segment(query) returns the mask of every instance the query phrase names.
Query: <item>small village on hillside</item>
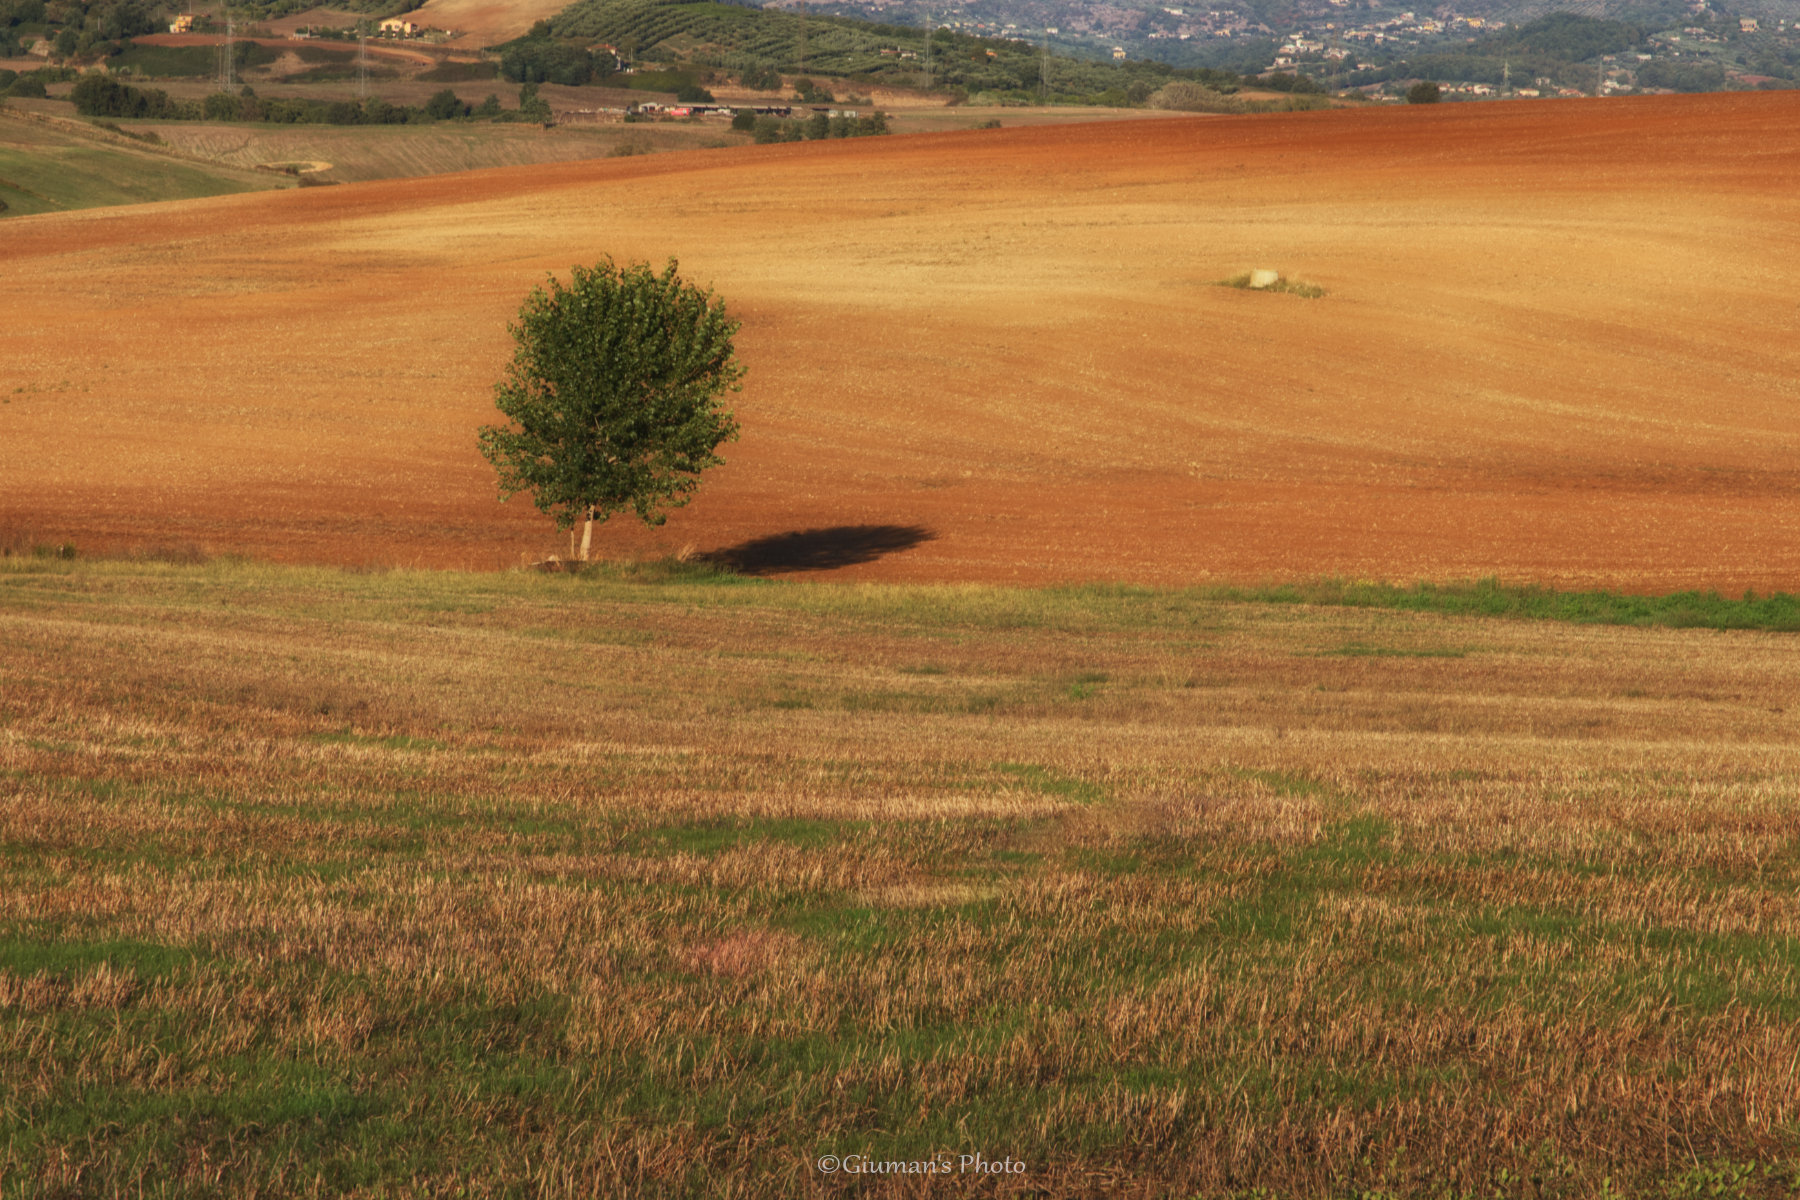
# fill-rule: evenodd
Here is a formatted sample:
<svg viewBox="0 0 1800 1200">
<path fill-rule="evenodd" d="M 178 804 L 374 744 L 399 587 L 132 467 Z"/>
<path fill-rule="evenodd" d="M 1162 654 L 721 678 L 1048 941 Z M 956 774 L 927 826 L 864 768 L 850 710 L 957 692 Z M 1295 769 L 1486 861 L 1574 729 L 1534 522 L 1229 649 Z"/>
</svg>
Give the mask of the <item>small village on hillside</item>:
<svg viewBox="0 0 1800 1200">
<path fill-rule="evenodd" d="M 1605 4 L 1569 5 L 1578 13 L 1548 14 L 1588 21 L 1587 29 L 1546 29 L 1546 7 L 1509 8 L 1491 3 L 1418 7 L 1418 0 L 1305 0 L 1279 6 L 1248 0 L 1213 5 L 1088 3 L 1071 0 L 973 0 L 953 6 L 921 6 L 914 0 L 849 0 L 804 8 L 891 22 L 927 24 L 979 37 L 1016 39 L 1066 54 L 1122 60 L 1148 58 L 1183 66 L 1221 67 L 1245 74 L 1304 73 L 1329 88 L 1398 98 L 1402 81 L 1435 77 L 1449 99 L 1711 91 L 1793 86 L 1800 82 L 1800 14 L 1748 13 L 1714 0 L 1678 0 L 1657 19 L 1593 17 L 1608 10 Z"/>
</svg>

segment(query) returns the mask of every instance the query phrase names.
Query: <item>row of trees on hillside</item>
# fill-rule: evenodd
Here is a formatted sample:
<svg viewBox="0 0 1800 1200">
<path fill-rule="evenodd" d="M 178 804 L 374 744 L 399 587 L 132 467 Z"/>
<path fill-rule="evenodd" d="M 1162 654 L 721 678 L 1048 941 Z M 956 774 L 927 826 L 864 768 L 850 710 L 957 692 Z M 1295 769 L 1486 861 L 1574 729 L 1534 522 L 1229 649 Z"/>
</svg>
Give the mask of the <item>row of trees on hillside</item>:
<svg viewBox="0 0 1800 1200">
<path fill-rule="evenodd" d="M 548 122 L 552 113 L 531 84 L 522 90 L 518 109 L 504 109 L 497 95 L 490 94 L 480 105 L 468 106 L 449 88 L 436 93 L 421 106 L 396 105 L 375 96 L 359 101 L 260 97 L 247 85 L 238 93 L 216 92 L 199 101 L 173 98 L 161 89 L 135 87 L 98 74 L 82 75 L 69 95 L 80 115 L 130 119 L 247 121 L 281 124 L 382 125 L 417 124 L 464 118 L 499 121 Z"/>
<path fill-rule="evenodd" d="M 886 135 L 889 131 L 886 116 L 879 112 L 857 117 L 832 117 L 824 113 L 815 113 L 808 117 L 785 119 L 769 116 L 762 116 L 744 109 L 733 118 L 733 129 L 751 132 L 757 144 Z"/>
<path fill-rule="evenodd" d="M 43 98 L 47 97 L 47 85 L 75 77 L 76 71 L 52 66 L 24 72 L 17 72 L 10 69 L 0 69 L 0 97 Z"/>
</svg>

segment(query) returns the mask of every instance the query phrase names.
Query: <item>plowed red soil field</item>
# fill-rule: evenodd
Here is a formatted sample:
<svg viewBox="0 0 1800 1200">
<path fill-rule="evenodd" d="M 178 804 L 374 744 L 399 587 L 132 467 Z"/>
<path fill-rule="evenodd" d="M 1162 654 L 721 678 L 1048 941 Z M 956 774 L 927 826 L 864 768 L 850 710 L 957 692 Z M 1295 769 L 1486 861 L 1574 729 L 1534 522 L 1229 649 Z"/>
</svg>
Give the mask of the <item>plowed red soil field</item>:
<svg viewBox="0 0 1800 1200">
<path fill-rule="evenodd" d="M 734 401 L 745 432 L 693 504 L 653 532 L 617 519 L 595 536 L 605 554 L 723 551 L 794 530 L 850 531 L 777 543 L 755 562 L 886 579 L 1222 581 L 1341 575 L 1398 580 L 1480 577 L 1642 589 L 1800 586 L 1800 93 L 1769 93 L 1159 120 L 805 144 L 585 162 L 12 219 L 0 240 L 7 313 L 0 413 L 0 524 L 100 550 L 188 543 L 286 560 L 497 567 L 563 543 L 523 497 L 502 508 L 474 440 L 510 344 L 505 326 L 534 282 L 600 256 L 680 260 L 684 275 L 715 287 L 740 317 L 748 386 Z M 1261 266 L 1325 287 L 1324 299 L 1223 289 L 1213 282 Z"/>
</svg>

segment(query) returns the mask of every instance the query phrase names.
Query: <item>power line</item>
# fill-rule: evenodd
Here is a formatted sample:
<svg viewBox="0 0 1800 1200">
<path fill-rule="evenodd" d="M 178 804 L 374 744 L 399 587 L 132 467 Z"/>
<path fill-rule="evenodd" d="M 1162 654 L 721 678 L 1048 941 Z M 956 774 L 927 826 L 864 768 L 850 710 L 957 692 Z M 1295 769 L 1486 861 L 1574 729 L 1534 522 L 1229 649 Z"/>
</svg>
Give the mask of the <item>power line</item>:
<svg viewBox="0 0 1800 1200">
<path fill-rule="evenodd" d="M 226 38 L 222 48 L 221 63 L 221 88 L 226 91 L 232 91 L 235 85 L 234 17 L 228 6 L 226 12 Z"/>
<path fill-rule="evenodd" d="M 929 91 L 931 87 L 933 27 L 931 16 L 928 9 L 924 15 L 925 25 L 924 72 L 924 90 Z"/>
</svg>

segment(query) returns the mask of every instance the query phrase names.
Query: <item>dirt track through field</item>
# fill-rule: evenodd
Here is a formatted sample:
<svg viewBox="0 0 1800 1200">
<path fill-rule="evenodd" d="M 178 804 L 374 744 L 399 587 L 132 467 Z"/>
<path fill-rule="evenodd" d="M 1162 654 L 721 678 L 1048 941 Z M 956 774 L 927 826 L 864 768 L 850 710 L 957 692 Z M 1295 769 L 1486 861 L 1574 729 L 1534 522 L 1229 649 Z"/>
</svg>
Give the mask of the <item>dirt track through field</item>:
<svg viewBox="0 0 1800 1200">
<path fill-rule="evenodd" d="M 98 548 L 188 542 L 286 559 L 497 566 L 561 542 L 522 497 L 501 508 L 473 439 L 509 345 L 504 325 L 535 281 L 600 256 L 681 260 L 685 275 L 712 285 L 743 319 L 743 438 L 694 504 L 654 532 L 616 522 L 596 537 L 605 552 L 723 551 L 802 530 L 824 554 L 756 559 L 767 570 L 810 565 L 864 578 L 1195 581 L 1337 574 L 1398 579 L 1482 576 L 1629 587 L 1800 588 L 1800 206 L 1800 94 L 1774 93 L 1171 120 L 948 134 L 595 161 L 9 220 L 0 249 L 9 296 L 0 427 L 0 523 Z M 1265 265 L 1329 289 L 1322 300 L 1220 289 L 1212 281 Z"/>
</svg>

